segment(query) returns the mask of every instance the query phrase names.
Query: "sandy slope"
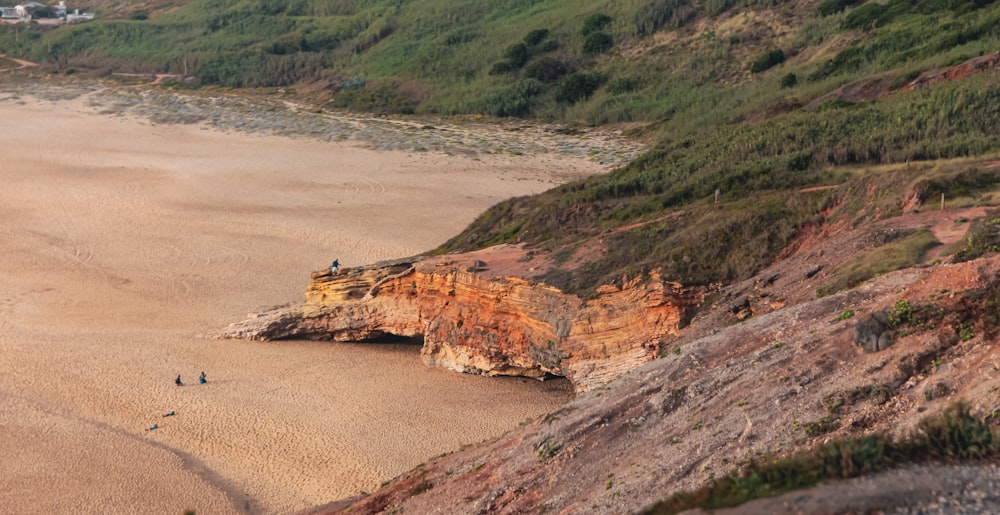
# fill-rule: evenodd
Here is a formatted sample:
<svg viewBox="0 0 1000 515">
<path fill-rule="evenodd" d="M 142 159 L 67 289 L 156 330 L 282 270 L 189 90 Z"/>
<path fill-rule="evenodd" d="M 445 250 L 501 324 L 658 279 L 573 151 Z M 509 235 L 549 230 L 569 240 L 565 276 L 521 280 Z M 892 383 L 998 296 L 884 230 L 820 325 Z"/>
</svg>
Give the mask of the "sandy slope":
<svg viewBox="0 0 1000 515">
<path fill-rule="evenodd" d="M 254 512 L 283 513 L 367 490 L 432 456 L 502 433 L 568 399 L 567 383 L 473 377 L 422 367 L 417 347 L 401 345 L 337 345 L 312 342 L 250 343 L 200 338 L 261 307 L 301 300 L 310 273 L 338 257 L 344 266 L 413 254 L 432 247 L 463 228 L 479 211 L 505 197 L 542 191 L 571 167 L 581 174 L 598 172 L 600 167 L 581 158 L 481 156 L 476 160 L 430 153 L 377 152 L 350 145 L 218 132 L 194 125 L 157 125 L 139 118 L 99 115 L 84 99 L 54 102 L 16 95 L 0 96 L 0 438 L 2 511 L 172 513 L 191 508 L 201 513 Z M 208 372 L 209 384 L 194 384 L 200 370 Z M 179 389 L 172 382 L 178 373 L 190 384 Z"/>
</svg>

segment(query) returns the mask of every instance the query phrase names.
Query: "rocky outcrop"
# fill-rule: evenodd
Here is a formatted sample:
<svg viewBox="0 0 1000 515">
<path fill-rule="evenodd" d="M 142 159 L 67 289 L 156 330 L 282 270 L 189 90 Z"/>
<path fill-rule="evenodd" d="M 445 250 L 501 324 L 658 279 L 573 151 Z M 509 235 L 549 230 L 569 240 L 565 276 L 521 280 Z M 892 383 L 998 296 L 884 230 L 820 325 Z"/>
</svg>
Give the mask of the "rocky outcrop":
<svg viewBox="0 0 1000 515">
<path fill-rule="evenodd" d="M 893 328 L 886 313 L 882 310 L 871 314 L 865 320 L 859 321 L 855 327 L 855 343 L 864 349 L 865 352 L 877 352 L 889 348 L 894 342 L 894 337 Z"/>
<path fill-rule="evenodd" d="M 357 502 L 326 505 L 312 513 L 487 513 L 494 514 L 553 513 L 591 514 L 638 513 L 679 490 L 696 488 L 739 469 L 745 462 L 808 447 L 830 439 L 880 432 L 907 434 L 925 417 L 963 399 L 980 419 L 1000 412 L 996 372 L 1000 365 L 997 326 L 1000 292 L 1000 255 L 971 262 L 910 269 L 886 274 L 855 289 L 790 305 L 724 327 L 717 321 L 733 316 L 723 302 L 713 314 L 707 304 L 673 344 L 680 350 L 646 364 L 619 379 L 590 392 L 496 440 L 429 460 Z M 844 488 L 829 508 L 791 496 L 758 508 L 736 509 L 734 513 L 833 513 L 864 512 L 936 501 L 940 492 L 929 498 L 914 495 L 883 504 L 880 499 L 856 500 L 854 488 Z M 892 308 L 905 299 L 914 309 L 913 320 L 900 324 L 895 344 L 876 353 L 865 352 L 854 341 L 856 326 Z M 839 316 L 847 307 L 857 314 L 851 317 Z M 971 328 L 959 338 L 962 327 Z"/>
<path fill-rule="evenodd" d="M 518 276 L 492 274 L 487 263 L 477 259 L 466 263 L 457 255 L 434 258 L 395 260 L 359 268 L 343 269 L 335 276 L 326 271 L 314 272 L 304 305 L 251 316 L 248 320 L 230 326 L 224 337 L 251 339 L 303 338 L 342 341 L 365 341 L 390 335 L 423 338 L 422 355 L 425 363 L 462 372 L 542 378 L 549 374 L 568 377 L 579 391 L 586 391 L 618 377 L 660 355 L 663 338 L 677 334 L 704 294 L 661 279 L 657 274 L 600 288 L 596 299 L 585 301 L 543 283 Z"/>
</svg>

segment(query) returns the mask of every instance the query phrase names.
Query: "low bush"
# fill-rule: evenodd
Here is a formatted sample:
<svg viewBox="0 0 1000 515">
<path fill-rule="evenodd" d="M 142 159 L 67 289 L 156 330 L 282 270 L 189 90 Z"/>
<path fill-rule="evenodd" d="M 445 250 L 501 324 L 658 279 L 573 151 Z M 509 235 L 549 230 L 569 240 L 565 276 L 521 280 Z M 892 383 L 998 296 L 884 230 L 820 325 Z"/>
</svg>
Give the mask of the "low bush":
<svg viewBox="0 0 1000 515">
<path fill-rule="evenodd" d="M 759 73 L 767 70 L 785 61 L 785 53 L 780 49 L 775 49 L 767 52 L 754 61 L 751 66 L 751 73 Z"/>
<path fill-rule="evenodd" d="M 603 78 L 600 74 L 585 72 L 571 74 L 565 77 L 557 89 L 555 97 L 558 102 L 566 102 L 572 104 L 587 98 L 597 90 L 603 82 Z"/>
<path fill-rule="evenodd" d="M 603 32 L 595 32 L 590 34 L 585 38 L 583 46 L 583 53 L 587 55 L 594 55 L 606 52 L 607 50 L 611 49 L 614 43 L 612 36 Z"/>
<path fill-rule="evenodd" d="M 532 47 L 539 44 L 549 36 L 549 30 L 545 28 L 531 30 L 525 37 L 523 41 L 527 46 Z"/>
<path fill-rule="evenodd" d="M 414 100 L 404 96 L 392 85 L 383 84 L 378 86 L 341 90 L 329 102 L 330 107 L 383 114 L 413 114 L 417 104 Z"/>
<path fill-rule="evenodd" d="M 523 116 L 530 112 L 532 99 L 543 92 L 543 85 L 535 79 L 525 79 L 514 83 L 507 87 L 489 96 L 473 106 L 473 110 L 488 115 L 500 117 Z"/>
<path fill-rule="evenodd" d="M 523 74 L 524 77 L 537 80 L 543 83 L 550 83 L 558 80 L 568 73 L 569 70 L 566 64 L 559 60 L 551 57 L 542 57 L 531 62 L 524 67 Z"/>
<path fill-rule="evenodd" d="M 586 36 L 595 32 L 601 31 L 611 24 L 612 18 L 606 14 L 600 13 L 594 13 L 584 19 L 583 27 L 581 30 L 581 35 Z"/>
<path fill-rule="evenodd" d="M 510 46 L 504 51 L 503 56 L 512 67 L 516 69 L 520 68 L 527 62 L 530 57 L 530 54 L 527 47 L 524 43 L 517 43 Z"/>
</svg>

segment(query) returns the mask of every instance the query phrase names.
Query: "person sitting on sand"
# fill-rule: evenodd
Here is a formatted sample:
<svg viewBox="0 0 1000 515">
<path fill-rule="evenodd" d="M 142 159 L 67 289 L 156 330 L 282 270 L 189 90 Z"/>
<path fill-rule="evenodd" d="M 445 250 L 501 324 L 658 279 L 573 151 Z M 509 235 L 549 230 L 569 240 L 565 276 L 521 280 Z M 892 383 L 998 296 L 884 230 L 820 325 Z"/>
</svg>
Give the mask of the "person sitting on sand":
<svg viewBox="0 0 1000 515">
<path fill-rule="evenodd" d="M 339 266 L 339 260 L 335 259 L 332 263 L 330 270 L 331 275 L 336 275 L 338 274 Z"/>
<path fill-rule="evenodd" d="M 207 382 L 206 373 L 203 371 L 202 371 L 199 377 L 199 382 L 200 384 L 204 384 Z"/>
<path fill-rule="evenodd" d="M 178 386 L 183 386 L 183 383 L 179 374 L 175 380 L 175 384 Z"/>
</svg>

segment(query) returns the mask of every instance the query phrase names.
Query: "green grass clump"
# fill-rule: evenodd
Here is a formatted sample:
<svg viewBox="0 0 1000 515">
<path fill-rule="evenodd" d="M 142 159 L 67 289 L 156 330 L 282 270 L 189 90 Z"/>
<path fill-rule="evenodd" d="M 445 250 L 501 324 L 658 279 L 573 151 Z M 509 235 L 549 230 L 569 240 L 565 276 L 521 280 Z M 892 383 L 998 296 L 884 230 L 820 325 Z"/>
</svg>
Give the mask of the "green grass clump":
<svg viewBox="0 0 1000 515">
<path fill-rule="evenodd" d="M 774 49 L 767 52 L 754 61 L 751 67 L 751 73 L 759 73 L 769 69 L 785 61 L 785 53 L 780 49 Z"/>
<path fill-rule="evenodd" d="M 698 508 L 710 510 L 736 506 L 750 500 L 813 486 L 824 480 L 849 478 L 877 472 L 905 464 L 931 461 L 984 460 L 1000 457 L 1000 433 L 991 429 L 987 422 L 972 415 L 967 405 L 959 403 L 949 407 L 939 415 L 926 418 L 920 422 L 916 431 L 906 437 L 896 438 L 886 434 L 880 434 L 844 439 L 822 444 L 787 457 L 765 462 L 751 461 L 741 473 L 729 475 L 695 491 L 677 493 L 648 509 L 646 514 L 665 515 Z"/>
<path fill-rule="evenodd" d="M 978 258 L 988 254 L 1000 252 L 1000 211 L 994 210 L 987 214 L 984 220 L 974 222 L 967 235 L 958 249 L 953 255 L 953 262 L 963 262 Z"/>
<path fill-rule="evenodd" d="M 818 289 L 817 293 L 822 296 L 829 295 L 845 289 L 852 288 L 865 281 L 885 273 L 913 266 L 921 262 L 922 256 L 931 248 L 940 244 L 929 230 L 917 230 L 905 235 L 865 253 L 859 254 L 849 260 L 837 269 L 834 274 L 834 281 Z"/>
</svg>

